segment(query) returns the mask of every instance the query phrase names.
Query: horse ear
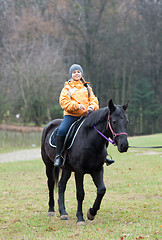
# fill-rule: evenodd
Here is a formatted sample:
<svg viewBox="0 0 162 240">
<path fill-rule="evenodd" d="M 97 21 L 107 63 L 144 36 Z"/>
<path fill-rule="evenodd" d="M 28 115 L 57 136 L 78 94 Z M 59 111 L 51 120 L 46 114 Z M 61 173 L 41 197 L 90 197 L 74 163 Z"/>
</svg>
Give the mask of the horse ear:
<svg viewBox="0 0 162 240">
<path fill-rule="evenodd" d="M 125 112 L 126 110 L 128 107 L 128 105 L 129 101 L 128 100 L 126 104 L 122 106 L 124 110 Z"/>
<path fill-rule="evenodd" d="M 115 108 L 116 108 L 114 104 L 113 103 L 112 99 L 110 99 L 108 104 L 110 112 L 110 115 L 114 110 L 115 112 Z"/>
</svg>

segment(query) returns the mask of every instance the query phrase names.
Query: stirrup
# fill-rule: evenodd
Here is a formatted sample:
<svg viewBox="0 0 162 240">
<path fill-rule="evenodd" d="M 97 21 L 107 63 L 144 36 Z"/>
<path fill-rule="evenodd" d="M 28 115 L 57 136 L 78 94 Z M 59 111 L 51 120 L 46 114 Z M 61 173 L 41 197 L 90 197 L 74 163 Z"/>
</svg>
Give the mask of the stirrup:
<svg viewBox="0 0 162 240">
<path fill-rule="evenodd" d="M 106 155 L 110 156 L 110 159 L 106 157 L 105 162 L 107 166 L 108 166 L 115 162 L 112 158 L 113 157 L 109 154 Z"/>
</svg>

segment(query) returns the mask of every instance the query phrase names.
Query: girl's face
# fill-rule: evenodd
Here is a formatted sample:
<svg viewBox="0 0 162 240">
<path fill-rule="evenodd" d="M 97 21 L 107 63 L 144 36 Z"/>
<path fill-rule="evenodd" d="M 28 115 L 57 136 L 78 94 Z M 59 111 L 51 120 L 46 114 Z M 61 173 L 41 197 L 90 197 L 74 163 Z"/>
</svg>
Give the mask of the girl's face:
<svg viewBox="0 0 162 240">
<path fill-rule="evenodd" d="M 72 73 L 72 79 L 75 81 L 77 81 L 81 79 L 82 75 L 81 71 L 77 70 L 74 70 Z"/>
</svg>

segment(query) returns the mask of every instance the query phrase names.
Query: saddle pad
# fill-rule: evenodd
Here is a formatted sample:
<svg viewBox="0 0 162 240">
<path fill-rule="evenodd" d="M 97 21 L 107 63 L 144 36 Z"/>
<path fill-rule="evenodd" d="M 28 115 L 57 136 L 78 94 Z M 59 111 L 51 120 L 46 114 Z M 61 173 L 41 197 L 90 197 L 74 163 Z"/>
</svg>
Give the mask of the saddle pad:
<svg viewBox="0 0 162 240">
<path fill-rule="evenodd" d="M 71 148 L 76 137 L 79 130 L 85 119 L 85 116 L 84 116 L 80 118 L 73 123 L 72 124 L 69 129 L 67 134 L 66 135 L 64 143 L 64 150 L 69 149 Z M 57 127 L 52 133 L 49 139 L 49 142 L 50 146 L 57 148 L 56 147 L 56 137 L 58 129 Z"/>
<path fill-rule="evenodd" d="M 86 117 L 84 116 L 81 117 L 73 123 L 72 124 L 69 129 L 67 134 L 65 138 L 64 145 L 64 149 L 70 149 L 72 146 L 79 130 L 83 123 Z"/>
<path fill-rule="evenodd" d="M 49 142 L 50 146 L 57 148 L 56 147 L 56 137 L 58 130 L 58 128 L 56 128 L 52 133 L 49 139 Z"/>
</svg>

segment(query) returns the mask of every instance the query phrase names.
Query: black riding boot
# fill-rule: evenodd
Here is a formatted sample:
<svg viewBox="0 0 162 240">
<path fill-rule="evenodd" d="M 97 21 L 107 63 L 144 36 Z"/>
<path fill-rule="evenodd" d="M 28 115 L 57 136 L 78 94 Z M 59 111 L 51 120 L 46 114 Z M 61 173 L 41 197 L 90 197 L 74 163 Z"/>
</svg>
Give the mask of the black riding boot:
<svg viewBox="0 0 162 240">
<path fill-rule="evenodd" d="M 105 161 L 107 166 L 108 166 L 115 162 L 113 159 L 109 159 L 107 156 Z"/>
<path fill-rule="evenodd" d="M 60 135 L 56 136 L 56 156 L 54 164 L 55 167 L 63 167 L 64 161 L 64 159 L 62 155 L 63 148 L 64 142 L 65 137 L 63 136 L 58 136 Z"/>
</svg>

